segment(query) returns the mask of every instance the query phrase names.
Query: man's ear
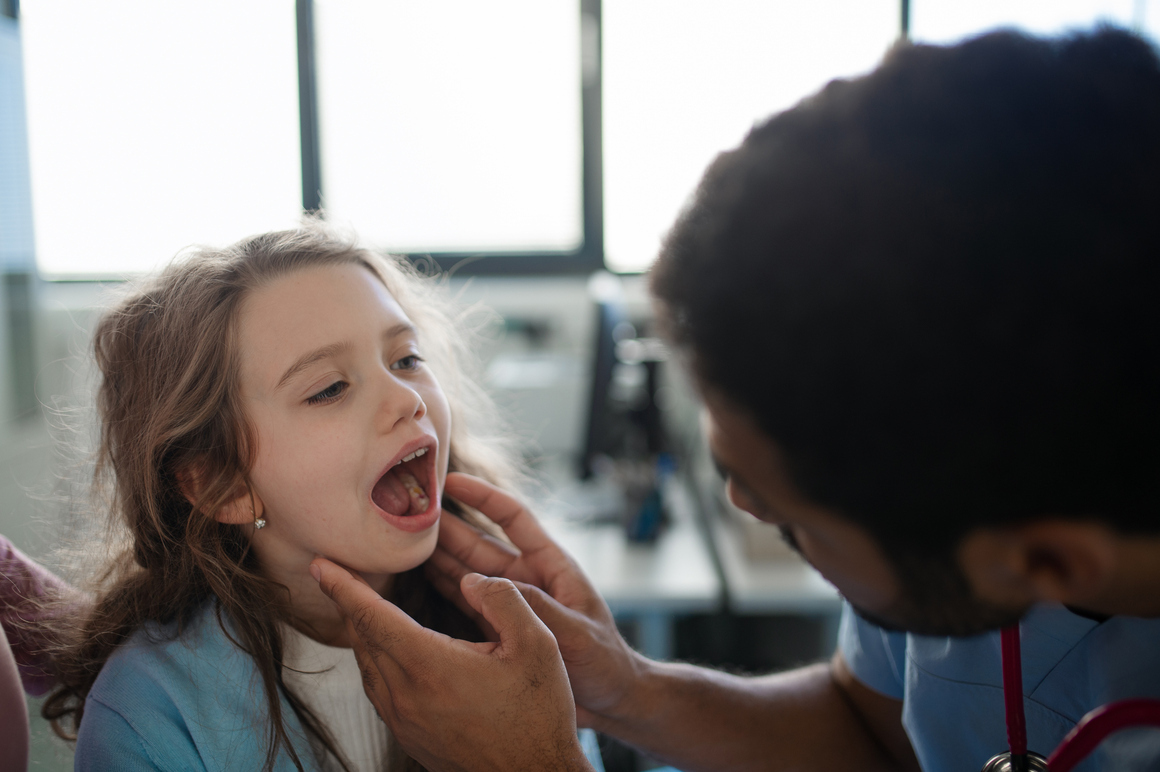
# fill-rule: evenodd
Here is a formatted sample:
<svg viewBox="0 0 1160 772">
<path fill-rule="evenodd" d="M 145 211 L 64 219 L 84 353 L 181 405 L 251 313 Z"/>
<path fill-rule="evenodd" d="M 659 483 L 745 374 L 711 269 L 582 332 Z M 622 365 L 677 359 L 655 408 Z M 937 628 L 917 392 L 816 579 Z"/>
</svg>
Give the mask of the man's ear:
<svg viewBox="0 0 1160 772">
<path fill-rule="evenodd" d="M 960 545 L 957 556 L 975 594 L 981 599 L 1003 606 L 1018 607 L 1042 601 L 1051 601 L 1082 607 L 1100 596 L 1113 581 L 1117 559 L 1117 537 L 1111 530 L 1097 522 L 1047 519 L 1016 526 L 978 529 L 968 534 Z"/>
<path fill-rule="evenodd" d="M 239 525 L 249 523 L 262 516 L 264 508 L 259 497 L 251 492 L 250 488 L 240 480 L 235 489 L 235 495 L 217 511 L 213 518 L 218 522 Z M 204 476 L 200 470 L 192 466 L 176 473 L 178 485 L 184 497 L 196 508 L 204 490 Z"/>
</svg>

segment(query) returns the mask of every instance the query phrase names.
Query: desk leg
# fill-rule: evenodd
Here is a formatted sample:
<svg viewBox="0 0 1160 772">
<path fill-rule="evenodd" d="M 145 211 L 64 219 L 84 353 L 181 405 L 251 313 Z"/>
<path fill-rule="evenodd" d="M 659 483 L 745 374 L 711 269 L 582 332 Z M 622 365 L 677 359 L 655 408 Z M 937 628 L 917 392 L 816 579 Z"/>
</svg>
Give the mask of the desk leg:
<svg viewBox="0 0 1160 772">
<path fill-rule="evenodd" d="M 636 619 L 638 639 L 638 650 L 643 654 L 651 659 L 658 660 L 667 660 L 673 657 L 673 620 L 670 614 L 662 612 L 649 612 L 637 615 Z"/>
</svg>

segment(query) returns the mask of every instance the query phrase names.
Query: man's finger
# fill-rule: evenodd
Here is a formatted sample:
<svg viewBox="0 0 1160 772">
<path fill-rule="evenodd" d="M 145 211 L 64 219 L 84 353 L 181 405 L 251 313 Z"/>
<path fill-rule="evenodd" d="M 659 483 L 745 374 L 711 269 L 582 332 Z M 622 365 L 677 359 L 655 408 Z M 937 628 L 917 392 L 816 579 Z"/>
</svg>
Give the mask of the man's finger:
<svg viewBox="0 0 1160 772">
<path fill-rule="evenodd" d="M 566 605 L 576 607 L 577 603 L 588 606 L 587 597 L 596 594 L 580 567 L 542 528 L 533 514 L 516 499 L 487 482 L 462 473 L 448 474 L 445 490 L 462 502 L 477 509 L 502 527 L 520 552 L 519 557 L 501 571 L 478 556 L 487 554 L 488 548 L 481 546 L 479 532 L 465 523 L 453 523 L 449 517 L 446 529 L 440 531 L 440 544 L 469 570 L 537 585 Z M 506 559 L 492 557 L 500 564 Z M 445 566 L 453 574 L 455 569 Z"/>
<path fill-rule="evenodd" d="M 537 586 L 520 582 L 514 582 L 516 587 L 532 610 L 558 638 L 570 628 L 575 626 L 582 617 L 579 613 L 570 609 L 557 601 Z"/>
<path fill-rule="evenodd" d="M 437 547 L 425 564 L 425 576 L 443 596 L 457 605 L 462 610 L 471 615 L 475 613 L 462 598 L 460 587 L 460 581 L 462 577 L 471 571 L 459 561 L 440 547 Z"/>
<path fill-rule="evenodd" d="M 427 567 L 440 574 L 449 578 L 457 583 L 466 574 L 473 571 L 452 552 L 447 550 L 440 542 L 426 563 Z M 476 573 L 485 573 L 480 570 Z"/>
<path fill-rule="evenodd" d="M 318 581 L 323 592 L 334 601 L 347 619 L 349 628 L 388 680 L 396 675 L 404 675 L 407 668 L 422 650 L 430 633 L 394 605 L 382 598 L 364 582 L 336 564 L 324 558 L 315 558 L 311 563 L 311 572 Z"/>
<path fill-rule="evenodd" d="M 375 707 L 380 718 L 389 726 L 394 726 L 396 716 L 390 690 L 390 686 L 384 678 L 375 660 L 369 653 L 363 641 L 358 637 L 348 617 L 346 623 L 348 633 L 360 672 L 365 692 L 368 698 Z"/>
<path fill-rule="evenodd" d="M 445 544 L 442 530 L 439 543 L 427 563 L 429 573 L 438 573 L 447 577 L 458 585 L 464 575 L 471 573 L 480 573 L 486 576 L 499 576 L 514 581 L 535 582 L 540 578 L 516 557 L 510 565 L 504 561 L 478 560 L 471 558 L 465 561 L 454 549 L 454 544 Z M 462 523 L 456 528 L 464 528 L 476 534 L 480 533 L 471 526 Z M 507 545 L 502 545 L 509 550 L 514 549 Z M 468 534 L 467 538 L 474 538 Z"/>
<path fill-rule="evenodd" d="M 472 571 L 492 576 L 508 576 L 508 572 L 518 565 L 518 560 L 521 554 L 518 549 L 483 532 L 455 516 L 446 516 L 440 521 L 439 545 L 461 563 L 465 570 L 460 575 Z"/>
<path fill-rule="evenodd" d="M 516 586 L 509 580 L 472 573 L 465 576 L 461 583 L 462 592 L 468 603 L 482 615 L 498 634 L 500 645 L 506 649 L 513 647 L 518 648 L 536 632 L 551 636 L 550 631 L 532 610 Z"/>
<path fill-rule="evenodd" d="M 463 597 L 460 585 L 461 577 L 471 572 L 452 557 L 448 556 L 438 548 L 425 565 L 425 575 L 438 592 L 450 601 L 480 628 L 487 641 L 498 641 L 498 636 L 489 623 Z M 442 553 L 453 567 L 451 571 L 445 570 L 438 565 L 440 561 L 435 557 Z"/>
<path fill-rule="evenodd" d="M 509 579 L 536 584 L 556 595 L 558 581 L 562 579 L 567 583 L 575 576 L 582 576 L 582 572 L 569 555 L 555 543 L 528 509 L 516 499 L 488 482 L 462 473 L 448 474 L 445 491 L 465 504 L 475 508 L 501 527 L 522 554 L 502 575 Z M 456 535 L 459 529 L 448 530 Z"/>
<path fill-rule="evenodd" d="M 477 510 L 501 527 L 514 544 L 525 556 L 540 550 L 558 548 L 543 529 L 532 514 L 520 501 L 484 480 L 461 473 L 449 473 L 444 488 L 446 494 Z"/>
</svg>

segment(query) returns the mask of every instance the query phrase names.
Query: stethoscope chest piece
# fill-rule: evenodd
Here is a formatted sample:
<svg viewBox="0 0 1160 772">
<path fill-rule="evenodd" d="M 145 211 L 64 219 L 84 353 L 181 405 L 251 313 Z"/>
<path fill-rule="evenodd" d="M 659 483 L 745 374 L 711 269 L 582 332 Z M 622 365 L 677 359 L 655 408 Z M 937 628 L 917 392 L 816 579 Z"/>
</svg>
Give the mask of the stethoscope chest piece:
<svg viewBox="0 0 1160 772">
<path fill-rule="evenodd" d="M 1048 768 L 1046 759 L 1038 754 L 1029 751 L 1025 754 L 1026 764 L 1021 766 L 1014 763 L 1010 752 L 1003 752 L 990 759 L 983 768 L 981 772 L 1047 772 Z"/>
</svg>

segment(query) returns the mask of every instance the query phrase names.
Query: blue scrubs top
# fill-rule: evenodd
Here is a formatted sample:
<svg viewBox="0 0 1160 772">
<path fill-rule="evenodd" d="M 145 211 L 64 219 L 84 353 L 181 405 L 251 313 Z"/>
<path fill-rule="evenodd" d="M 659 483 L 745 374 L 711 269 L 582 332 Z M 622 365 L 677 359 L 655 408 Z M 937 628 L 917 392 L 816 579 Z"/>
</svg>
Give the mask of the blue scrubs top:
<svg viewBox="0 0 1160 772">
<path fill-rule="evenodd" d="M 843 611 L 838 645 L 856 678 L 881 694 L 903 701 L 903 722 L 924 772 L 976 772 L 992 756 L 1007 749 L 999 632 L 964 638 L 930 637 L 888 632 L 859 618 L 848 605 Z M 1113 617 L 1101 623 L 1072 613 L 1060 605 L 1035 606 L 1021 622 L 1022 661 L 1028 748 L 1047 757 L 1081 717 L 1092 709 L 1118 699 L 1145 697 L 1160 699 L 1160 619 Z M 1160 771 L 1160 729 L 1125 730 L 1113 735 L 1076 771 Z"/>
</svg>

